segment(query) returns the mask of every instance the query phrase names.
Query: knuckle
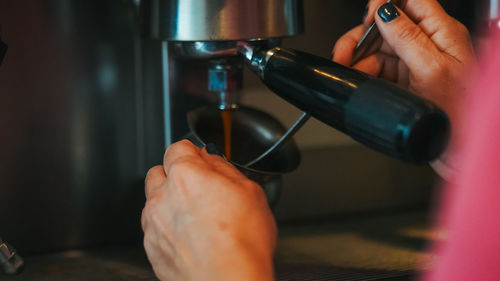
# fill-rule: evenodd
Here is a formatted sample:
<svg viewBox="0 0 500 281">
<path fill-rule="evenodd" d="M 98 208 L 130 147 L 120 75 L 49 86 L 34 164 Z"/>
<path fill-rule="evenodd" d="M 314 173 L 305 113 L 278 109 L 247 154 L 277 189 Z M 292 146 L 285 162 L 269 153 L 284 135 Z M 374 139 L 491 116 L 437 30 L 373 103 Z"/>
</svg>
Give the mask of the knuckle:
<svg viewBox="0 0 500 281">
<path fill-rule="evenodd" d="M 148 183 L 153 177 L 154 179 L 154 169 L 156 167 L 154 167 L 150 169 L 149 169 L 147 173 L 146 172 L 145 183 Z"/>
<path fill-rule="evenodd" d="M 161 190 L 159 190 L 159 191 L 148 198 L 145 205 L 143 212 L 143 214 L 147 217 L 154 213 L 163 205 L 164 201 L 164 197 L 163 193 L 165 193 Z"/>
<path fill-rule="evenodd" d="M 175 189 L 181 195 L 185 197 L 189 197 L 192 188 L 196 188 L 200 184 L 209 183 L 211 179 L 207 177 L 206 171 L 200 164 L 197 160 L 189 157 L 184 157 L 178 159 L 174 162 L 172 164 L 169 171 L 169 175 L 166 179 L 170 181 L 169 187 Z"/>
<path fill-rule="evenodd" d="M 412 26 L 408 26 L 400 29 L 397 34 L 398 38 L 400 38 L 400 40 L 407 42 L 413 42 L 419 40 L 419 39 L 421 35 L 421 31 L 416 27 Z"/>
<path fill-rule="evenodd" d="M 246 180 L 244 183 L 244 186 L 246 186 L 246 189 L 252 197 L 258 200 L 258 201 L 263 200 L 267 200 L 267 198 L 264 190 L 260 185 L 255 182 L 250 180 Z"/>
<path fill-rule="evenodd" d="M 171 164 L 169 176 L 175 176 L 173 177 L 184 176 L 188 176 L 194 171 L 197 169 L 198 164 L 195 160 L 190 157 L 182 157 L 177 159 Z"/>
<path fill-rule="evenodd" d="M 158 173 L 160 169 L 163 170 L 163 166 L 155 166 L 148 170 L 148 171 L 145 178 L 145 182 L 147 183 L 151 181 L 152 181 L 158 177 Z"/>
<path fill-rule="evenodd" d="M 343 35 L 336 41 L 334 49 L 335 48 L 339 48 L 337 47 L 345 44 L 345 43 L 350 41 L 352 38 L 351 32 L 349 32 Z"/>
<path fill-rule="evenodd" d="M 161 223 L 163 220 L 163 218 L 159 209 L 158 211 L 158 208 L 156 208 L 151 211 L 148 217 L 148 219 L 153 225 L 153 226 L 157 225 L 155 226 L 161 225 Z"/>
<path fill-rule="evenodd" d="M 460 34 L 464 40 L 468 43 L 472 43 L 472 41 L 469 29 L 468 29 L 465 25 L 458 21 L 456 21 L 457 25 L 458 34 Z"/>
<path fill-rule="evenodd" d="M 177 142 L 176 142 L 172 144 L 167 148 L 167 153 L 170 149 L 170 151 L 175 150 L 186 148 L 191 146 L 192 145 L 190 141 L 188 140 L 182 140 Z"/>
<path fill-rule="evenodd" d="M 455 23 L 457 31 L 463 35 L 467 35 L 469 34 L 469 30 L 468 29 L 465 25 L 458 21 L 455 21 Z"/>
<path fill-rule="evenodd" d="M 163 221 L 165 220 L 165 216 L 166 214 L 163 209 L 162 204 L 160 204 L 158 200 L 155 200 L 149 201 L 149 199 L 143 211 L 143 215 L 141 219 L 141 221 L 143 224 L 143 228 L 144 230 L 146 226 L 151 226 L 151 228 L 156 229 L 158 225 L 163 225 Z"/>
<path fill-rule="evenodd" d="M 182 140 L 177 142 L 176 142 L 168 146 L 165 152 L 164 157 L 165 158 L 169 157 L 167 156 L 169 155 L 180 150 L 184 150 L 192 146 L 192 143 L 190 141 L 186 140 Z"/>
</svg>

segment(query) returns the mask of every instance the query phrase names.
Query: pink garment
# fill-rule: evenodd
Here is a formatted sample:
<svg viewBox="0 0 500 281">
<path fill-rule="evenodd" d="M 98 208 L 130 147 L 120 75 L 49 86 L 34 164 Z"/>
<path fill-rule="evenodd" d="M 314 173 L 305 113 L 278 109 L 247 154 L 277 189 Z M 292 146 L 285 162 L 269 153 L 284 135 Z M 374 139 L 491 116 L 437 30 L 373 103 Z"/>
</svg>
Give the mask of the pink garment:
<svg viewBox="0 0 500 281">
<path fill-rule="evenodd" d="M 484 57 L 484 64 L 476 86 L 470 96 L 469 101 L 464 109 L 465 118 L 463 124 L 466 134 L 457 142 L 462 152 L 454 159 L 459 159 L 458 167 L 460 172 L 456 176 L 454 183 L 447 187 L 443 198 L 442 219 L 441 223 L 446 234 L 444 240 L 436 244 L 434 248 L 437 258 L 432 271 L 427 274 L 424 279 L 428 281 L 475 281 L 500 280 L 500 50 L 500 33 L 495 34 L 493 51 Z"/>
</svg>

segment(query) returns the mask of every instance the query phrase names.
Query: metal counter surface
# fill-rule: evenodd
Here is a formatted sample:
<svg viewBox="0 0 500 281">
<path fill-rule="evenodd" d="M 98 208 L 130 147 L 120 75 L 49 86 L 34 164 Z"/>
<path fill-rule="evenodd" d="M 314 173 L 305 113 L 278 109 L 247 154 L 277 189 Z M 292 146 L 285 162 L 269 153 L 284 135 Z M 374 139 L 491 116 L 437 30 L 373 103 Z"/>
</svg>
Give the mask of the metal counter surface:
<svg viewBox="0 0 500 281">
<path fill-rule="evenodd" d="M 425 242 L 435 236 L 434 231 L 429 231 L 426 216 L 423 212 L 405 212 L 405 213 L 336 220 L 326 222 L 295 225 L 285 225 L 280 228 L 280 239 L 276 256 L 276 272 L 278 281 L 305 280 L 411 280 L 415 272 L 429 262 L 431 256 L 423 252 Z M 78 250 L 46 255 L 27 257 L 25 270 L 20 275 L 8 277 L 0 274 L 0 279 L 8 281 L 31 280 L 73 281 L 88 280 L 156 280 L 142 249 L 135 247 L 128 248 L 111 248 L 99 250 Z"/>
</svg>

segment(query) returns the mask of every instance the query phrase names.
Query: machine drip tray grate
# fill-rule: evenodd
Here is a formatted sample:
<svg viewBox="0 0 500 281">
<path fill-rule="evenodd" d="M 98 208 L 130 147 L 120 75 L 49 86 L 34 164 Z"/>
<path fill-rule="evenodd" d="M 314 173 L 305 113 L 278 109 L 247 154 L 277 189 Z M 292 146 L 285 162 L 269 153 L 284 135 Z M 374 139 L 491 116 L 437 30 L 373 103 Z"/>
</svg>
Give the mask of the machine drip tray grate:
<svg viewBox="0 0 500 281">
<path fill-rule="evenodd" d="M 345 268 L 326 266 L 312 266 L 292 265 L 276 266 L 276 280 L 279 281 L 409 281 L 414 279 L 414 271 L 398 271 L 376 270 Z"/>
</svg>

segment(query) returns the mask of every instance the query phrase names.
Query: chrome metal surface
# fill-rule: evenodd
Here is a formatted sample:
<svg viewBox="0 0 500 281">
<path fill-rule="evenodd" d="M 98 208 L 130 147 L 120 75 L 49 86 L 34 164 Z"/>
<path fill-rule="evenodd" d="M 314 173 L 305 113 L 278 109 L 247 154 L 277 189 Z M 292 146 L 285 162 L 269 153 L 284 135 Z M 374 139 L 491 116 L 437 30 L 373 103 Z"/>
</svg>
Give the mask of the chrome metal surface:
<svg viewBox="0 0 500 281">
<path fill-rule="evenodd" d="M 245 168 L 251 167 L 261 161 L 265 159 L 275 151 L 281 148 L 285 144 L 292 139 L 296 132 L 309 120 L 311 116 L 307 113 L 304 112 L 297 120 L 282 136 L 282 137 L 258 157 L 244 165 Z"/>
<path fill-rule="evenodd" d="M 158 39 L 176 41 L 242 40 L 268 38 L 291 36 L 299 34 L 304 31 L 303 22 L 303 5 L 302 0 L 141 0 L 141 11 L 144 34 Z"/>
<path fill-rule="evenodd" d="M 378 40 L 381 40 L 380 33 L 377 26 L 375 22 L 373 22 L 370 27 L 366 30 L 364 35 L 358 43 L 354 51 L 352 62 L 352 66 L 353 65 L 361 60 L 367 56 L 370 49 L 376 45 Z M 407 0 L 387 0 L 387 3 L 392 3 L 403 9 L 406 7 Z"/>
<path fill-rule="evenodd" d="M 238 52 L 243 56 L 244 60 L 250 69 L 262 79 L 264 78 L 264 70 L 268 61 L 274 54 L 279 47 L 268 48 L 258 45 L 254 44 L 251 42 L 240 41 L 238 44 Z"/>
<path fill-rule="evenodd" d="M 219 57 L 232 56 L 237 55 L 236 45 L 236 41 L 196 41 L 192 42 L 191 41 L 187 42 L 176 42 L 173 44 L 176 54 L 184 57 L 199 58 L 208 58 Z"/>
<path fill-rule="evenodd" d="M 218 96 L 218 108 L 221 110 L 238 109 L 238 93 L 241 89 L 243 84 L 243 63 L 240 57 L 228 57 L 223 59 L 214 59 L 209 62 L 208 75 L 208 90 Z"/>
<path fill-rule="evenodd" d="M 173 45 L 174 51 L 177 56 L 196 59 L 215 58 L 221 57 L 236 56 L 238 55 L 238 51 L 237 47 L 238 41 L 198 41 L 190 42 L 192 41 L 181 42 L 177 41 L 171 45 Z M 260 46 L 263 48 L 270 49 L 274 47 L 279 46 L 281 42 L 281 38 L 271 38 L 269 39 L 258 40 L 248 41 L 254 46 Z"/>
<path fill-rule="evenodd" d="M 218 103 L 217 108 L 220 110 L 231 110 L 236 109 L 239 107 L 238 102 L 238 93 L 235 91 L 217 91 L 219 92 L 215 92 L 218 98 Z"/>
<path fill-rule="evenodd" d="M 356 64 L 358 62 L 366 56 L 370 48 L 373 48 L 377 40 L 380 40 L 380 33 L 377 26 L 375 22 L 370 25 L 370 26 L 366 31 L 361 39 L 358 43 L 354 51 L 352 61 L 352 65 Z"/>
</svg>

